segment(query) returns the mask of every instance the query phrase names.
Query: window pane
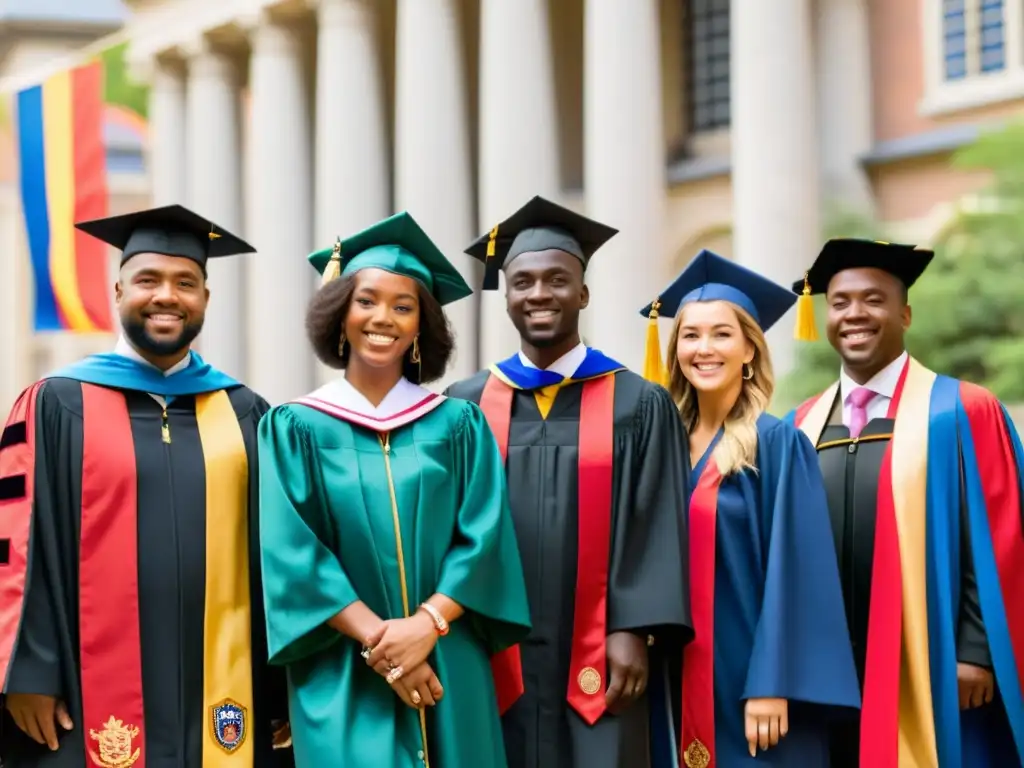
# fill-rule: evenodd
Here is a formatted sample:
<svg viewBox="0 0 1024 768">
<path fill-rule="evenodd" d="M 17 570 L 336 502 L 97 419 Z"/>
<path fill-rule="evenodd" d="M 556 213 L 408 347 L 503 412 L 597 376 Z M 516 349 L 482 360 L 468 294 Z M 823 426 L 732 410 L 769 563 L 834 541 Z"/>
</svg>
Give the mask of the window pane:
<svg viewBox="0 0 1024 768">
<path fill-rule="evenodd" d="M 687 99 L 690 131 L 699 132 L 729 125 L 730 43 L 730 0 L 689 0 L 687 4 L 688 13 L 685 19 L 686 29 L 685 35 L 687 63 Z"/>
<path fill-rule="evenodd" d="M 949 80 L 959 79 L 966 76 L 966 18 L 964 4 L 964 0 L 946 0 L 943 4 L 943 50 L 945 78 Z"/>
<path fill-rule="evenodd" d="M 956 56 L 947 56 L 945 62 L 945 75 L 947 80 L 954 80 L 963 79 L 966 75 L 966 58 L 963 54 Z"/>
<path fill-rule="evenodd" d="M 980 68 L 982 72 L 990 72 L 1003 70 L 1005 65 L 1004 12 L 1002 0 L 981 0 L 980 9 L 980 28 L 979 33 L 980 57 Z"/>
<path fill-rule="evenodd" d="M 1000 48 L 993 51 L 983 50 L 981 60 L 981 68 L 983 72 L 991 72 L 1003 70 L 1005 65 L 1003 50 Z"/>
</svg>

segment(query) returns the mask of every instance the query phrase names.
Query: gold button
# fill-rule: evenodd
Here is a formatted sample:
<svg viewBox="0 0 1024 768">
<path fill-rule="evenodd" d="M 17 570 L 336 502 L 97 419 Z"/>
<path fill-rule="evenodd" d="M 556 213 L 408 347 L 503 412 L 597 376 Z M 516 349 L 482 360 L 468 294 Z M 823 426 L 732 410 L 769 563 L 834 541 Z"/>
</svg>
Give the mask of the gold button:
<svg viewBox="0 0 1024 768">
<path fill-rule="evenodd" d="M 601 689 L 601 676 L 593 667 L 586 667 L 579 673 L 577 681 L 580 688 L 586 695 L 594 695 Z"/>
<path fill-rule="evenodd" d="M 683 756 L 685 765 L 689 768 L 707 768 L 710 764 L 710 753 L 706 747 L 699 739 L 694 739 L 686 749 Z"/>
</svg>

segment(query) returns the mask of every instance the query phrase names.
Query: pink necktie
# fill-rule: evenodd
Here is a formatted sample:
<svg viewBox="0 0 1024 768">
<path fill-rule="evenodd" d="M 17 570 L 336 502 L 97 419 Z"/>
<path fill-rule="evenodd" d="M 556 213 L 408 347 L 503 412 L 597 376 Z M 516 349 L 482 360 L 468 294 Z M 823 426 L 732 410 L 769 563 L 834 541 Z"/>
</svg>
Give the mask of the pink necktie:
<svg viewBox="0 0 1024 768">
<path fill-rule="evenodd" d="M 851 438 L 857 438 L 868 421 L 866 405 L 875 397 L 877 393 L 865 387 L 858 387 L 849 394 L 847 399 L 851 407 L 849 429 Z"/>
</svg>

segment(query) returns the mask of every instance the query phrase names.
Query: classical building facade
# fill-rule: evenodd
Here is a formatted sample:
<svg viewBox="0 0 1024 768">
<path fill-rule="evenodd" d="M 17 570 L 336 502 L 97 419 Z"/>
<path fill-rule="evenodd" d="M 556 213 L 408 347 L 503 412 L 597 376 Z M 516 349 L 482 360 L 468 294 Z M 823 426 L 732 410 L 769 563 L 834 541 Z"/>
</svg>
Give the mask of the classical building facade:
<svg viewBox="0 0 1024 768">
<path fill-rule="evenodd" d="M 200 347 L 206 357 L 277 402 L 306 392 L 324 378 L 305 346 L 302 315 L 316 279 L 304 255 L 397 210 L 409 210 L 475 284 L 481 275 L 461 249 L 536 193 L 546 195 L 621 230 L 593 261 L 589 274 L 593 300 L 584 317 L 587 341 L 631 365 L 640 365 L 645 327 L 637 312 L 701 247 L 709 247 L 783 282 L 799 277 L 819 249 L 824 223 L 834 208 L 850 209 L 887 222 L 908 240 L 926 241 L 937 232 L 958 200 L 985 180 L 949 171 L 948 154 L 990 124 L 1019 112 L 1024 94 L 1023 0 L 654 0 L 134 0 L 125 28 L 133 71 L 151 85 L 147 170 L 152 203 L 182 202 L 254 243 L 259 253 L 211 265 L 212 303 Z M 458 336 L 458 355 L 449 380 L 516 350 L 516 339 L 500 293 L 473 296 L 452 306 L 449 314 Z M 780 369 L 792 362 L 791 325 L 784 320 L 769 337 Z"/>
</svg>

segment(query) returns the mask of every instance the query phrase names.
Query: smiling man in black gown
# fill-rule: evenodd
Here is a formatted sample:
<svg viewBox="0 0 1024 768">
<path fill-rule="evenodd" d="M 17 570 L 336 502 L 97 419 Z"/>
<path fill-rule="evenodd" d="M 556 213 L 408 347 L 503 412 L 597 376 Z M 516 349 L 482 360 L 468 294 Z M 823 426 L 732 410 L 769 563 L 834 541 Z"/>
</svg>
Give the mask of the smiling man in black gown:
<svg viewBox="0 0 1024 768">
<path fill-rule="evenodd" d="M 508 314 L 520 334 L 521 352 L 449 388 L 447 394 L 480 403 L 505 457 L 511 505 L 527 584 L 533 630 L 525 643 L 493 660 L 510 768 L 647 768 L 651 763 L 651 703 L 646 691 L 650 675 L 663 675 L 663 658 L 678 657 L 691 634 L 687 581 L 686 532 L 688 446 L 675 405 L 666 391 L 580 341 L 579 314 L 590 302 L 584 275 L 589 258 L 616 231 L 537 196 L 466 251 L 486 264 L 485 289 L 497 289 L 499 270 L 504 270 Z"/>
<path fill-rule="evenodd" d="M 268 670 L 259 570 L 256 427 L 268 404 L 251 390 L 205 363 L 189 346 L 202 328 L 207 303 L 206 260 L 251 251 L 251 246 L 178 205 L 78 224 L 78 228 L 123 251 L 115 292 L 123 333 L 115 352 L 91 356 L 32 385 L 17 400 L 0 439 L 0 669 L 4 708 L 0 752 L 5 768 L 80 768 L 86 765 L 157 768 L 217 767 L 266 768 L 291 764 L 291 749 L 273 749 L 275 719 L 284 726 L 286 703 L 282 672 Z"/>
</svg>

